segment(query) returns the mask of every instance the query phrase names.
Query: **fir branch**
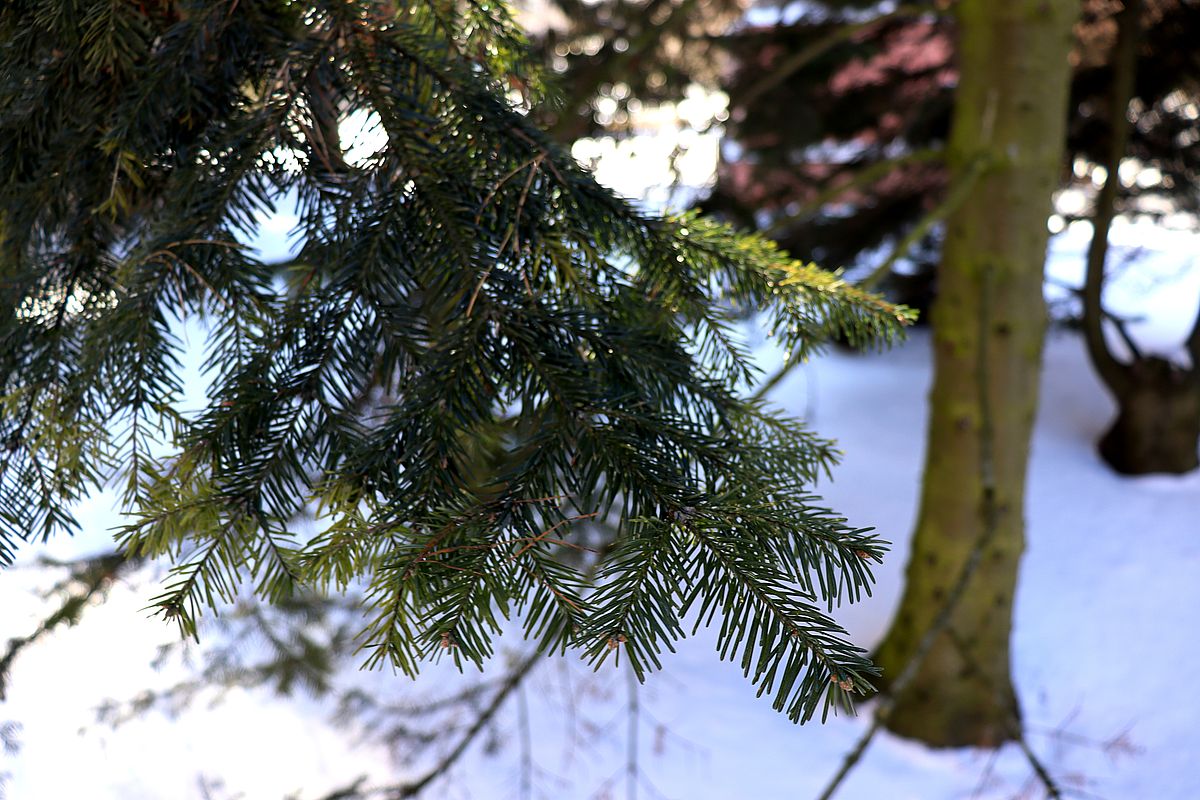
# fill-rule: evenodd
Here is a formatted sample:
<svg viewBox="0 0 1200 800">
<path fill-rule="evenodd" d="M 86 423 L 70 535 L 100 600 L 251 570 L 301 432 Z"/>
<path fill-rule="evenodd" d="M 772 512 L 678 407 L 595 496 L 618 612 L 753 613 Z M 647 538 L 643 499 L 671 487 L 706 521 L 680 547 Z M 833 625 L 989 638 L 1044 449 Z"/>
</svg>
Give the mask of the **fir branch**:
<svg viewBox="0 0 1200 800">
<path fill-rule="evenodd" d="M 760 309 L 787 344 L 805 353 L 834 332 L 864 344 L 897 338 L 910 314 L 778 251 L 772 244 L 691 215 L 665 219 L 644 213 L 600 187 L 507 96 L 509 78 L 524 80 L 520 38 L 502 6 L 388 7 L 361 0 L 322 0 L 305 6 L 236 4 L 219 12 L 145 17 L 155 45 L 128 38 L 129 69 L 104 55 L 123 30 L 80 50 L 57 19 L 21 24 L 6 6 L 0 15 L 0 170 L 13 177 L 0 190 L 6 247 L 6 308 L 85 309 L 78 317 L 2 317 L 4 431 L 20 421 L 17 448 L 31 448 L 0 484 L 5 529 L 28 523 L 10 507 L 67 525 L 67 500 L 109 478 L 118 459 L 130 453 L 127 552 L 181 558 L 157 603 L 193 636 L 202 607 L 227 604 L 243 578 L 270 601 L 285 602 L 301 583 L 325 590 L 365 584 L 367 662 L 415 672 L 422 660 L 442 654 L 477 663 L 491 653 L 501 617 L 517 616 L 545 651 L 577 647 L 598 661 L 622 643 L 640 676 L 681 633 L 682 586 L 693 603 L 742 599 L 776 629 L 801 633 L 779 658 L 798 693 L 786 702 L 805 717 L 828 687 L 791 674 L 804 658 L 837 662 L 839 686 L 854 658 L 809 602 L 859 598 L 883 544 L 820 509 L 805 487 L 833 461 L 830 446 L 737 393 L 754 368 L 734 328 L 740 314 Z M 209 402 L 199 416 L 182 413 L 170 319 L 195 313 L 208 321 Z M 290 267 L 265 264 L 246 248 L 215 245 L 254 231 L 262 214 L 294 201 L 300 252 Z M 351 164 L 334 122 L 359 113 L 376 120 L 385 137 L 376 153 Z M 707 557 L 679 522 L 697 508 L 727 538 Z M 572 529 L 593 513 L 619 530 L 596 551 Z M 286 535 L 295 518 L 314 513 L 325 530 L 298 551 Z M 748 624 L 740 607 L 727 609 L 734 633 Z M 760 651 L 755 678 L 776 674 Z M 112 418 L 127 424 L 117 439 L 105 429 Z M 47 105 L 43 88 L 52 83 L 63 96 Z M 594 580 L 579 562 L 607 571 Z"/>
</svg>

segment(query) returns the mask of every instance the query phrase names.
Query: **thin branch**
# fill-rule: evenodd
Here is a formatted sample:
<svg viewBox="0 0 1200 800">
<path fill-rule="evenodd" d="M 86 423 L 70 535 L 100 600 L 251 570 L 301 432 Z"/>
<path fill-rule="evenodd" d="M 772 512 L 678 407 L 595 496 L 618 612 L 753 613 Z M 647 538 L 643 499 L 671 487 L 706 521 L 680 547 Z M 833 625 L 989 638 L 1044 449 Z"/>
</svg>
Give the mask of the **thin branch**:
<svg viewBox="0 0 1200 800">
<path fill-rule="evenodd" d="M 169 258 L 182 267 L 197 280 L 197 282 L 227 309 L 232 310 L 232 304 L 211 285 L 209 281 L 184 259 L 172 251 L 165 249 L 150 254 L 146 259 L 146 263 L 150 263 L 155 260 L 165 261 Z M 187 305 L 182 292 L 182 286 L 179 287 L 181 309 Z"/>
<path fill-rule="evenodd" d="M 542 152 L 519 165 L 508 172 L 496 183 L 484 198 L 476 215 L 473 224 L 478 225 L 484 211 L 500 189 L 510 180 L 522 171 L 544 158 L 546 154 Z"/>
<path fill-rule="evenodd" d="M 1115 758 L 1118 754 L 1132 756 L 1140 754 L 1144 750 L 1129 740 L 1130 728 L 1126 728 L 1116 735 L 1104 740 L 1099 740 L 1083 735 L 1066 731 L 1065 726 L 1071 720 L 1067 719 L 1057 728 L 1051 728 L 1032 726 L 1026 728 L 1027 733 L 1041 735 L 1061 743 L 1093 748 L 1102 752 L 1111 758 Z"/>
<path fill-rule="evenodd" d="M 870 185 L 897 169 L 910 164 L 938 161 L 944 159 L 944 151 L 940 148 L 923 148 L 895 158 L 878 161 L 854 174 L 848 181 L 827 188 L 811 200 L 792 212 L 787 213 L 761 232 L 769 238 L 776 238 L 793 222 L 816 212 L 836 198 L 851 190 Z"/>
<path fill-rule="evenodd" d="M 522 681 L 517 690 L 518 728 L 520 732 L 521 765 L 520 792 L 521 800 L 532 800 L 533 776 L 532 738 L 528 703 L 524 685 Z"/>
<path fill-rule="evenodd" d="M 1111 322 L 1132 354 L 1135 361 L 1142 359 L 1143 355 L 1139 347 L 1128 331 L 1127 323 L 1141 321 L 1144 317 L 1122 317 L 1102 307 L 1100 311 L 1102 319 Z M 1048 275 L 1045 282 L 1070 292 L 1074 296 L 1082 300 L 1085 292 L 1085 288 L 1073 286 L 1069 283 Z M 1200 328 L 1200 319 L 1197 319 L 1197 327 Z"/>
<path fill-rule="evenodd" d="M 1106 176 L 1095 203 L 1093 218 L 1093 233 L 1087 256 L 1087 266 L 1083 297 L 1083 325 L 1085 342 L 1093 365 L 1106 385 L 1116 393 L 1121 394 L 1130 380 L 1127 367 L 1114 357 L 1107 346 L 1103 333 L 1102 297 L 1110 227 L 1115 215 L 1115 204 L 1119 183 L 1119 168 L 1128 146 L 1131 127 L 1126 112 L 1134 95 L 1137 51 L 1140 37 L 1141 0 L 1126 0 L 1116 17 L 1118 31 L 1113 60 L 1113 77 L 1109 109 L 1110 147 L 1105 162 Z M 1200 333 L 1192 337 L 1195 341 L 1200 352 Z"/>
<path fill-rule="evenodd" d="M 436 764 L 418 779 L 381 791 L 383 795 L 394 800 L 415 797 L 432 782 L 452 768 L 467 750 L 470 745 L 501 708 L 509 697 L 520 685 L 522 681 L 542 656 L 541 652 L 536 649 L 517 665 L 497 691 L 491 702 L 464 733 L 456 745 Z"/>
<path fill-rule="evenodd" d="M 1049 800 L 1062 800 L 1063 793 L 1038 756 L 1034 753 L 1018 723 L 1014 723 L 1016 727 L 1016 741 L 1025 756 L 1037 778 L 1042 784 Z"/>
<path fill-rule="evenodd" d="M 969 800 L 978 800 L 982 797 L 993 772 L 1000 753 L 1000 749 L 994 749 L 989 756 L 985 767 L 980 776 L 979 781 L 970 796 Z"/>
<path fill-rule="evenodd" d="M 894 264 L 910 250 L 938 222 L 944 219 L 952 213 L 964 202 L 979 179 L 986 171 L 988 164 L 986 158 L 980 157 L 974 160 L 951 187 L 942 202 L 915 225 L 897 245 L 886 260 L 857 285 L 864 289 L 871 289 L 890 273 Z"/>
<path fill-rule="evenodd" d="M 970 191 L 987 170 L 988 160 L 979 156 L 972 162 L 964 173 L 953 185 L 942 202 L 919 222 L 896 247 L 883 263 L 857 284 L 859 288 L 870 290 L 888 274 L 897 260 L 910 250 L 913 245 L 928 232 L 933 225 L 955 211 L 969 195 Z M 800 361 L 795 353 L 791 353 L 782 367 L 759 387 L 751 397 L 755 400 L 759 400 L 791 373 Z M 921 161 L 941 156 L 938 151 L 918 151 L 915 155 L 921 155 Z M 893 162 L 882 162 L 891 167 Z"/>
<path fill-rule="evenodd" d="M 1132 358 L 1135 363 L 1143 359 L 1143 353 L 1129 332 L 1127 325 L 1127 320 L 1107 311 L 1102 311 L 1102 317 L 1112 322 L 1118 334 L 1127 347 L 1130 351 Z"/>
<path fill-rule="evenodd" d="M 1032 749 L 1027 740 L 1025 730 L 1021 722 L 1019 709 L 1014 698 L 1009 697 L 997 686 L 988 686 L 993 692 L 999 705 L 1009 704 L 1008 725 L 1009 731 L 1028 761 L 1036 779 L 1042 784 L 1049 800 L 1062 800 L 1063 792 L 1040 759 Z M 946 632 L 956 651 L 972 675 L 982 677 L 983 671 L 960 635 L 951 626 Z"/>
<path fill-rule="evenodd" d="M 764 94 L 782 83 L 792 75 L 837 46 L 851 40 L 865 30 L 894 19 L 918 16 L 937 12 L 936 7 L 926 4 L 900 6 L 891 11 L 865 21 L 848 24 L 837 28 L 821 39 L 808 45 L 782 61 L 777 67 L 754 84 L 742 94 L 738 101 L 739 107 L 748 108 Z"/>
<path fill-rule="evenodd" d="M 514 242 L 514 255 L 519 257 L 519 233 L 518 228 L 528 195 L 539 166 L 547 155 L 543 152 L 536 156 L 527 163 L 529 174 L 520 195 L 513 222 L 498 248 L 496 260 L 490 263 L 474 290 L 471 296 L 465 312 L 465 317 L 470 318 L 474 307 L 481 291 L 496 264 L 502 256 L 511 238 Z M 502 181 L 509 180 L 507 175 Z"/>
<path fill-rule="evenodd" d="M 782 367 L 760 385 L 751 398 L 754 401 L 762 400 L 772 389 L 788 376 L 791 372 L 798 364 L 802 363 L 797 351 L 790 354 Z"/>
</svg>

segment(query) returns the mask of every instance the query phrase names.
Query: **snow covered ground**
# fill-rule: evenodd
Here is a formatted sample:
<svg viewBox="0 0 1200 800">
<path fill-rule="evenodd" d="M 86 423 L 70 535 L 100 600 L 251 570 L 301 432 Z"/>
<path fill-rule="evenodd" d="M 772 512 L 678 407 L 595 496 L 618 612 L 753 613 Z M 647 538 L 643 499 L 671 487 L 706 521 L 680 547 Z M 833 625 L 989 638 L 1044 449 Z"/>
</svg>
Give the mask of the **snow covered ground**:
<svg viewBox="0 0 1200 800">
<path fill-rule="evenodd" d="M 1063 785 L 1102 798 L 1199 798 L 1200 704 L 1190 679 L 1199 654 L 1195 616 L 1200 606 L 1200 475 L 1130 479 L 1111 474 L 1096 458 L 1092 447 L 1113 409 L 1085 362 L 1081 344 L 1072 333 L 1050 334 L 1028 494 L 1028 543 L 1015 610 L 1014 671 L 1032 745 Z M 173 721 L 155 712 L 114 732 L 93 724 L 93 708 L 107 697 L 130 697 L 146 686 L 164 686 L 179 674 L 153 672 L 147 665 L 173 630 L 139 612 L 157 587 L 146 580 L 118 591 L 78 627 L 55 634 L 19 659 L 0 718 L 23 723 L 20 752 L 0 758 L 10 798 L 204 798 L 199 776 L 221 777 L 228 793 L 211 797 L 275 798 L 301 789 L 305 797 L 366 772 L 385 780 L 392 770 L 382 748 L 356 742 L 325 725 L 326 711 L 309 699 L 280 702 L 238 691 L 217 708 L 200 707 Z M 710 636 L 702 635 L 684 645 L 638 693 L 634 717 L 625 675 L 608 669 L 594 677 L 582 666 L 548 662 L 531 677 L 524 703 L 511 702 L 497 721 L 494 755 L 473 752 L 455 781 L 435 787 L 431 797 L 505 798 L 522 796 L 524 776 L 532 776 L 532 798 L 626 797 L 631 730 L 635 730 L 640 796 L 698 799 L 815 798 L 868 722 L 865 715 L 796 727 L 770 710 L 731 664 L 717 662 Z M 883 355 L 826 354 L 794 373 L 775 397 L 793 413 L 809 414 L 819 432 L 837 438 L 846 455 L 832 482 L 818 487 L 831 504 L 859 524 L 876 525 L 895 544 L 872 599 L 839 612 L 855 639 L 867 647 L 879 640 L 896 605 L 917 496 L 929 371 L 929 337 L 917 331 L 908 343 Z M 1041 796 L 1019 750 L 937 752 L 881 734 L 842 789 L 842 798 L 1004 798 Z M 30 591 L 41 579 L 33 570 L 16 570 L 0 580 L 1 636 L 24 634 L 42 607 Z M 51 543 L 59 553 L 101 543 L 112 518 L 102 497 L 87 514 L 88 533 L 79 541 Z M 445 686 L 446 672 L 437 672 L 414 688 Z M 393 680 L 412 690 L 404 678 L 377 677 L 381 691 Z M 522 767 L 526 739 L 531 757 Z"/>
<path fill-rule="evenodd" d="M 1200 654 L 1195 616 L 1200 606 L 1200 475 L 1123 479 L 1103 467 L 1092 447 L 1114 411 L 1074 334 L 1058 331 L 1049 335 L 1027 497 L 1028 543 L 1015 607 L 1014 674 L 1032 746 L 1064 788 L 1109 800 L 1199 798 L 1200 696 L 1189 683 Z M 202 702 L 174 719 L 154 711 L 114 731 L 95 723 L 95 708 L 109 698 L 126 699 L 187 677 L 183 667 L 150 668 L 160 645 L 173 640 L 175 629 L 141 611 L 160 589 L 153 577 L 143 576 L 120 586 L 76 628 L 56 632 L 17 660 L 0 720 L 21 722 L 19 752 L 0 752 L 0 797 L 39 800 L 82 797 L 104 800 L 316 797 L 365 773 L 381 783 L 421 771 L 393 763 L 385 747 L 360 741 L 328 725 L 329 709 L 303 695 L 285 701 L 236 690 L 214 707 Z M 665 670 L 634 691 L 624 671 L 591 672 L 573 659 L 542 664 L 449 781 L 433 786 L 429 798 L 676 798 L 680 800 L 800 799 L 817 797 L 870 721 L 867 713 L 796 727 L 771 710 L 732 664 L 717 662 L 712 636 L 702 633 L 665 660 Z M 917 330 L 906 344 L 880 355 L 829 352 L 794 372 L 772 395 L 779 404 L 840 443 L 844 462 L 818 491 L 853 523 L 876 526 L 894 545 L 870 600 L 837 611 L 855 641 L 869 648 L 881 639 L 898 600 L 919 488 L 930 366 L 928 334 Z M 837 795 L 846 800 L 946 800 L 1043 796 L 1015 745 L 999 751 L 934 751 L 881 733 Z M 1114 260 L 1138 252 L 1138 268 L 1125 270 L 1105 300 L 1119 314 L 1146 319 L 1129 327 L 1146 350 L 1174 357 L 1200 297 L 1200 236 L 1119 222 L 1113 232 Z M 45 574 L 27 567 L 0 573 L 0 638 L 27 634 L 45 615 Z M 26 565 L 39 553 L 63 558 L 110 548 L 114 496 L 104 493 L 81 505 L 82 534 L 24 550 Z M 1050 299 L 1068 296 L 1053 284 L 1080 282 L 1087 228 L 1073 226 L 1054 239 L 1048 270 Z M 377 692 L 443 693 L 460 678 L 445 670 L 431 670 L 415 684 L 383 673 L 359 678 Z M 259 244 L 265 259 L 285 258 L 294 218 L 282 213 L 264 219 Z M 195 345 L 185 361 L 189 407 L 204 402 Z M 783 357 L 767 343 L 757 349 L 769 373 Z M 646 195 L 645 187 L 612 180 L 628 196 Z M 603 161 L 608 143 L 591 144 Z"/>
</svg>

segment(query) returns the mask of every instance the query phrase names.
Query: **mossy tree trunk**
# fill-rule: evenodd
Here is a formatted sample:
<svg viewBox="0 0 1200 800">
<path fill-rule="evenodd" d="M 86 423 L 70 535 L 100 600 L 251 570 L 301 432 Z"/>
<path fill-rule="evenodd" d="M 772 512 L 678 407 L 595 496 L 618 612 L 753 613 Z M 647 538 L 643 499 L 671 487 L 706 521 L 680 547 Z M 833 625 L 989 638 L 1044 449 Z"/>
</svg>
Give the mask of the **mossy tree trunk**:
<svg viewBox="0 0 1200 800">
<path fill-rule="evenodd" d="M 1045 318 L 1042 287 L 1052 193 L 1057 184 L 1064 144 L 1072 25 L 1079 10 L 1077 0 L 963 0 L 958 5 L 961 70 L 948 157 L 954 180 L 975 180 L 973 191 L 948 220 L 937 298 L 933 311 L 935 372 L 921 506 L 902 601 L 893 625 L 875 656 L 886 678 L 902 671 L 932 623 L 986 524 L 993 525 L 983 558 L 947 629 L 935 642 L 914 679 L 898 697 L 888 728 L 936 746 L 994 745 L 1013 737 L 1017 705 L 1010 677 L 1009 642 L 1013 596 L 1024 539 L 1023 497 L 1030 436 L 1035 413 Z M 986 458 L 981 457 L 982 432 L 987 432 Z"/>
</svg>

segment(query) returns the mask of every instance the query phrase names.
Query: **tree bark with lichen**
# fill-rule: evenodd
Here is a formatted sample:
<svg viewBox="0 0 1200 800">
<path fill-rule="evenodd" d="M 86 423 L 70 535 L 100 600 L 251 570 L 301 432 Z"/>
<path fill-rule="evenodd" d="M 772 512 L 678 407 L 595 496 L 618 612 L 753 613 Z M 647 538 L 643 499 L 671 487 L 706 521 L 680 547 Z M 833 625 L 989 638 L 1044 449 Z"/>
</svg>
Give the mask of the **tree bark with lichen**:
<svg viewBox="0 0 1200 800">
<path fill-rule="evenodd" d="M 935 370 L 922 498 L 903 597 L 894 622 L 875 657 L 887 676 L 899 674 L 943 605 L 949 588 L 987 524 L 994 525 L 981 563 L 946 632 L 938 638 L 911 684 L 900 694 L 887 726 L 893 731 L 937 746 L 996 745 L 1013 737 L 1019 712 L 1010 673 L 1012 602 L 1024 540 L 1023 497 L 1045 325 L 1042 280 L 1048 235 L 1046 223 L 1064 149 L 1072 24 L 1079 10 L 1075 0 L 965 0 L 957 5 L 962 67 L 948 157 L 953 176 L 978 175 L 967 198 L 948 219 L 938 299 L 933 311 Z M 981 430 L 989 431 L 989 458 L 981 460 Z M 993 492 L 994 514 L 985 514 L 985 485 Z"/>
</svg>

